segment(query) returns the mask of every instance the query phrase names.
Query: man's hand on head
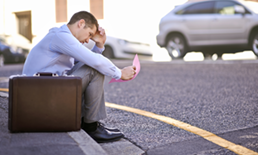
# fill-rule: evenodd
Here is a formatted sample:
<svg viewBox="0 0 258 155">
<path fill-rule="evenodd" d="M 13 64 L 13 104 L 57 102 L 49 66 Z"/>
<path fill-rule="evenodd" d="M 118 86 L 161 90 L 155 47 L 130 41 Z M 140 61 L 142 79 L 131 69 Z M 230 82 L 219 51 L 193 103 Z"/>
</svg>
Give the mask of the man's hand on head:
<svg viewBox="0 0 258 155">
<path fill-rule="evenodd" d="M 129 66 L 124 68 L 120 71 L 122 72 L 121 79 L 124 80 L 129 80 L 133 78 L 136 73 L 136 67 L 134 66 Z"/>
<path fill-rule="evenodd" d="M 105 30 L 101 27 L 99 27 L 96 33 L 91 39 L 95 42 L 97 47 L 102 48 L 103 48 L 106 40 L 106 35 Z"/>
</svg>

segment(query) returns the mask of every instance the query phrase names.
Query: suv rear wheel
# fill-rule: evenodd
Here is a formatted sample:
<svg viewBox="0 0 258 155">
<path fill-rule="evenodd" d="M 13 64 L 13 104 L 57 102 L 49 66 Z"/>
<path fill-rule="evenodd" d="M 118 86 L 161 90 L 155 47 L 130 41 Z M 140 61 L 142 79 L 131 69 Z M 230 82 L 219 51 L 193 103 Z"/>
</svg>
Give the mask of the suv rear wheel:
<svg viewBox="0 0 258 155">
<path fill-rule="evenodd" d="M 253 36 L 252 39 L 252 50 L 254 54 L 258 57 L 258 31 L 256 31 Z"/>
<path fill-rule="evenodd" d="M 166 48 L 168 52 L 168 53 L 172 59 L 178 59 L 183 58 L 186 54 L 186 42 L 183 36 L 179 34 L 173 34 L 171 35 L 170 35 L 167 41 Z"/>
<path fill-rule="evenodd" d="M 0 53 L 0 67 L 3 66 L 4 66 L 4 58 L 3 54 Z"/>
<path fill-rule="evenodd" d="M 103 55 L 108 58 L 110 59 L 114 58 L 114 54 L 113 49 L 109 46 L 105 46 L 105 50 L 103 51 Z"/>
</svg>

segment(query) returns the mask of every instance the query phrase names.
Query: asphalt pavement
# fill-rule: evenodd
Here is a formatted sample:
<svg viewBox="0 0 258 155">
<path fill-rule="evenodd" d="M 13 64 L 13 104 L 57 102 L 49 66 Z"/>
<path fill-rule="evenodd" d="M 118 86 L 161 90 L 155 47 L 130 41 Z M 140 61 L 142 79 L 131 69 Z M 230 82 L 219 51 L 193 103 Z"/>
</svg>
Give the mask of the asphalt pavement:
<svg viewBox="0 0 258 155">
<path fill-rule="evenodd" d="M 245 147 L 256 152 L 258 152 L 258 78 L 258 60 L 242 60 L 226 61 L 220 60 L 216 61 L 206 60 L 205 61 L 195 62 L 174 61 L 168 62 L 141 62 L 141 71 L 133 81 L 122 83 L 114 83 L 105 85 L 106 100 L 109 102 L 136 108 L 173 118 L 213 133 L 220 136 L 225 136 L 227 140 Z M 119 127 L 125 134 L 125 135 L 149 154 L 223 154 L 236 154 L 225 148 L 216 145 L 192 133 L 154 119 L 123 111 L 111 108 L 108 108 L 109 117 L 105 121 L 106 124 Z M 121 68 L 131 64 L 117 60 L 115 63 Z M 226 135 L 235 135 L 230 137 Z"/>
<path fill-rule="evenodd" d="M 226 61 L 220 60 L 216 61 L 208 60 L 198 62 L 186 62 L 182 61 L 158 62 L 141 61 L 141 71 L 135 79 L 129 82 L 108 84 L 110 78 L 107 77 L 105 81 L 105 93 L 106 101 L 109 102 L 136 108 L 173 118 L 213 133 L 231 142 L 245 147 L 256 152 L 258 152 L 258 75 L 258 60 L 242 60 Z M 126 138 L 119 143 L 105 144 L 100 145 L 104 150 L 110 154 L 121 154 L 116 152 L 114 148 L 127 148 L 122 144 L 127 142 L 149 155 L 168 154 L 190 155 L 194 154 L 199 155 L 208 155 L 212 154 L 217 155 L 230 155 L 236 154 L 228 149 L 217 145 L 194 134 L 176 127 L 157 120 L 132 113 L 112 108 L 107 107 L 108 118 L 102 121 L 107 125 L 118 128 L 125 134 Z M 128 60 L 114 60 L 113 62 L 121 68 L 133 64 Z M 0 69 L 1 77 L 7 77 L 10 73 L 10 69 L 7 65 L 2 73 Z M 19 69 L 23 67 L 18 65 L 17 70 L 13 69 L 11 74 L 20 74 Z M 0 83 L 0 87 L 6 87 L 7 83 Z M 74 148 L 75 152 L 79 148 Z"/>
</svg>

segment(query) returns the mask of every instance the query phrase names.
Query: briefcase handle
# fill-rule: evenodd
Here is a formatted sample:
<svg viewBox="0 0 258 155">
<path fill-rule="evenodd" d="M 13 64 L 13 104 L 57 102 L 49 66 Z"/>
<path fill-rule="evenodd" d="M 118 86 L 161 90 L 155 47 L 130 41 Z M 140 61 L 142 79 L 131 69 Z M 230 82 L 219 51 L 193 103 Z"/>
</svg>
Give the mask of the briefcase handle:
<svg viewBox="0 0 258 155">
<path fill-rule="evenodd" d="M 39 72 L 33 75 L 34 76 L 47 76 L 58 77 L 58 74 L 49 72 Z"/>
</svg>

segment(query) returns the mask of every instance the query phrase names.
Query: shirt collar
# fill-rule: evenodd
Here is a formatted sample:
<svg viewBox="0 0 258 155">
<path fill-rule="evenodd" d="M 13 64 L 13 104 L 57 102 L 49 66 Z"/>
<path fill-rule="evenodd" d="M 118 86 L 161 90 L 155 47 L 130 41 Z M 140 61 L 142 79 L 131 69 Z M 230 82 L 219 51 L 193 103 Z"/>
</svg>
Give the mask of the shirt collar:
<svg viewBox="0 0 258 155">
<path fill-rule="evenodd" d="M 62 29 L 70 33 L 71 33 L 71 32 L 67 25 L 65 24 L 61 26 L 61 30 Z"/>
</svg>

